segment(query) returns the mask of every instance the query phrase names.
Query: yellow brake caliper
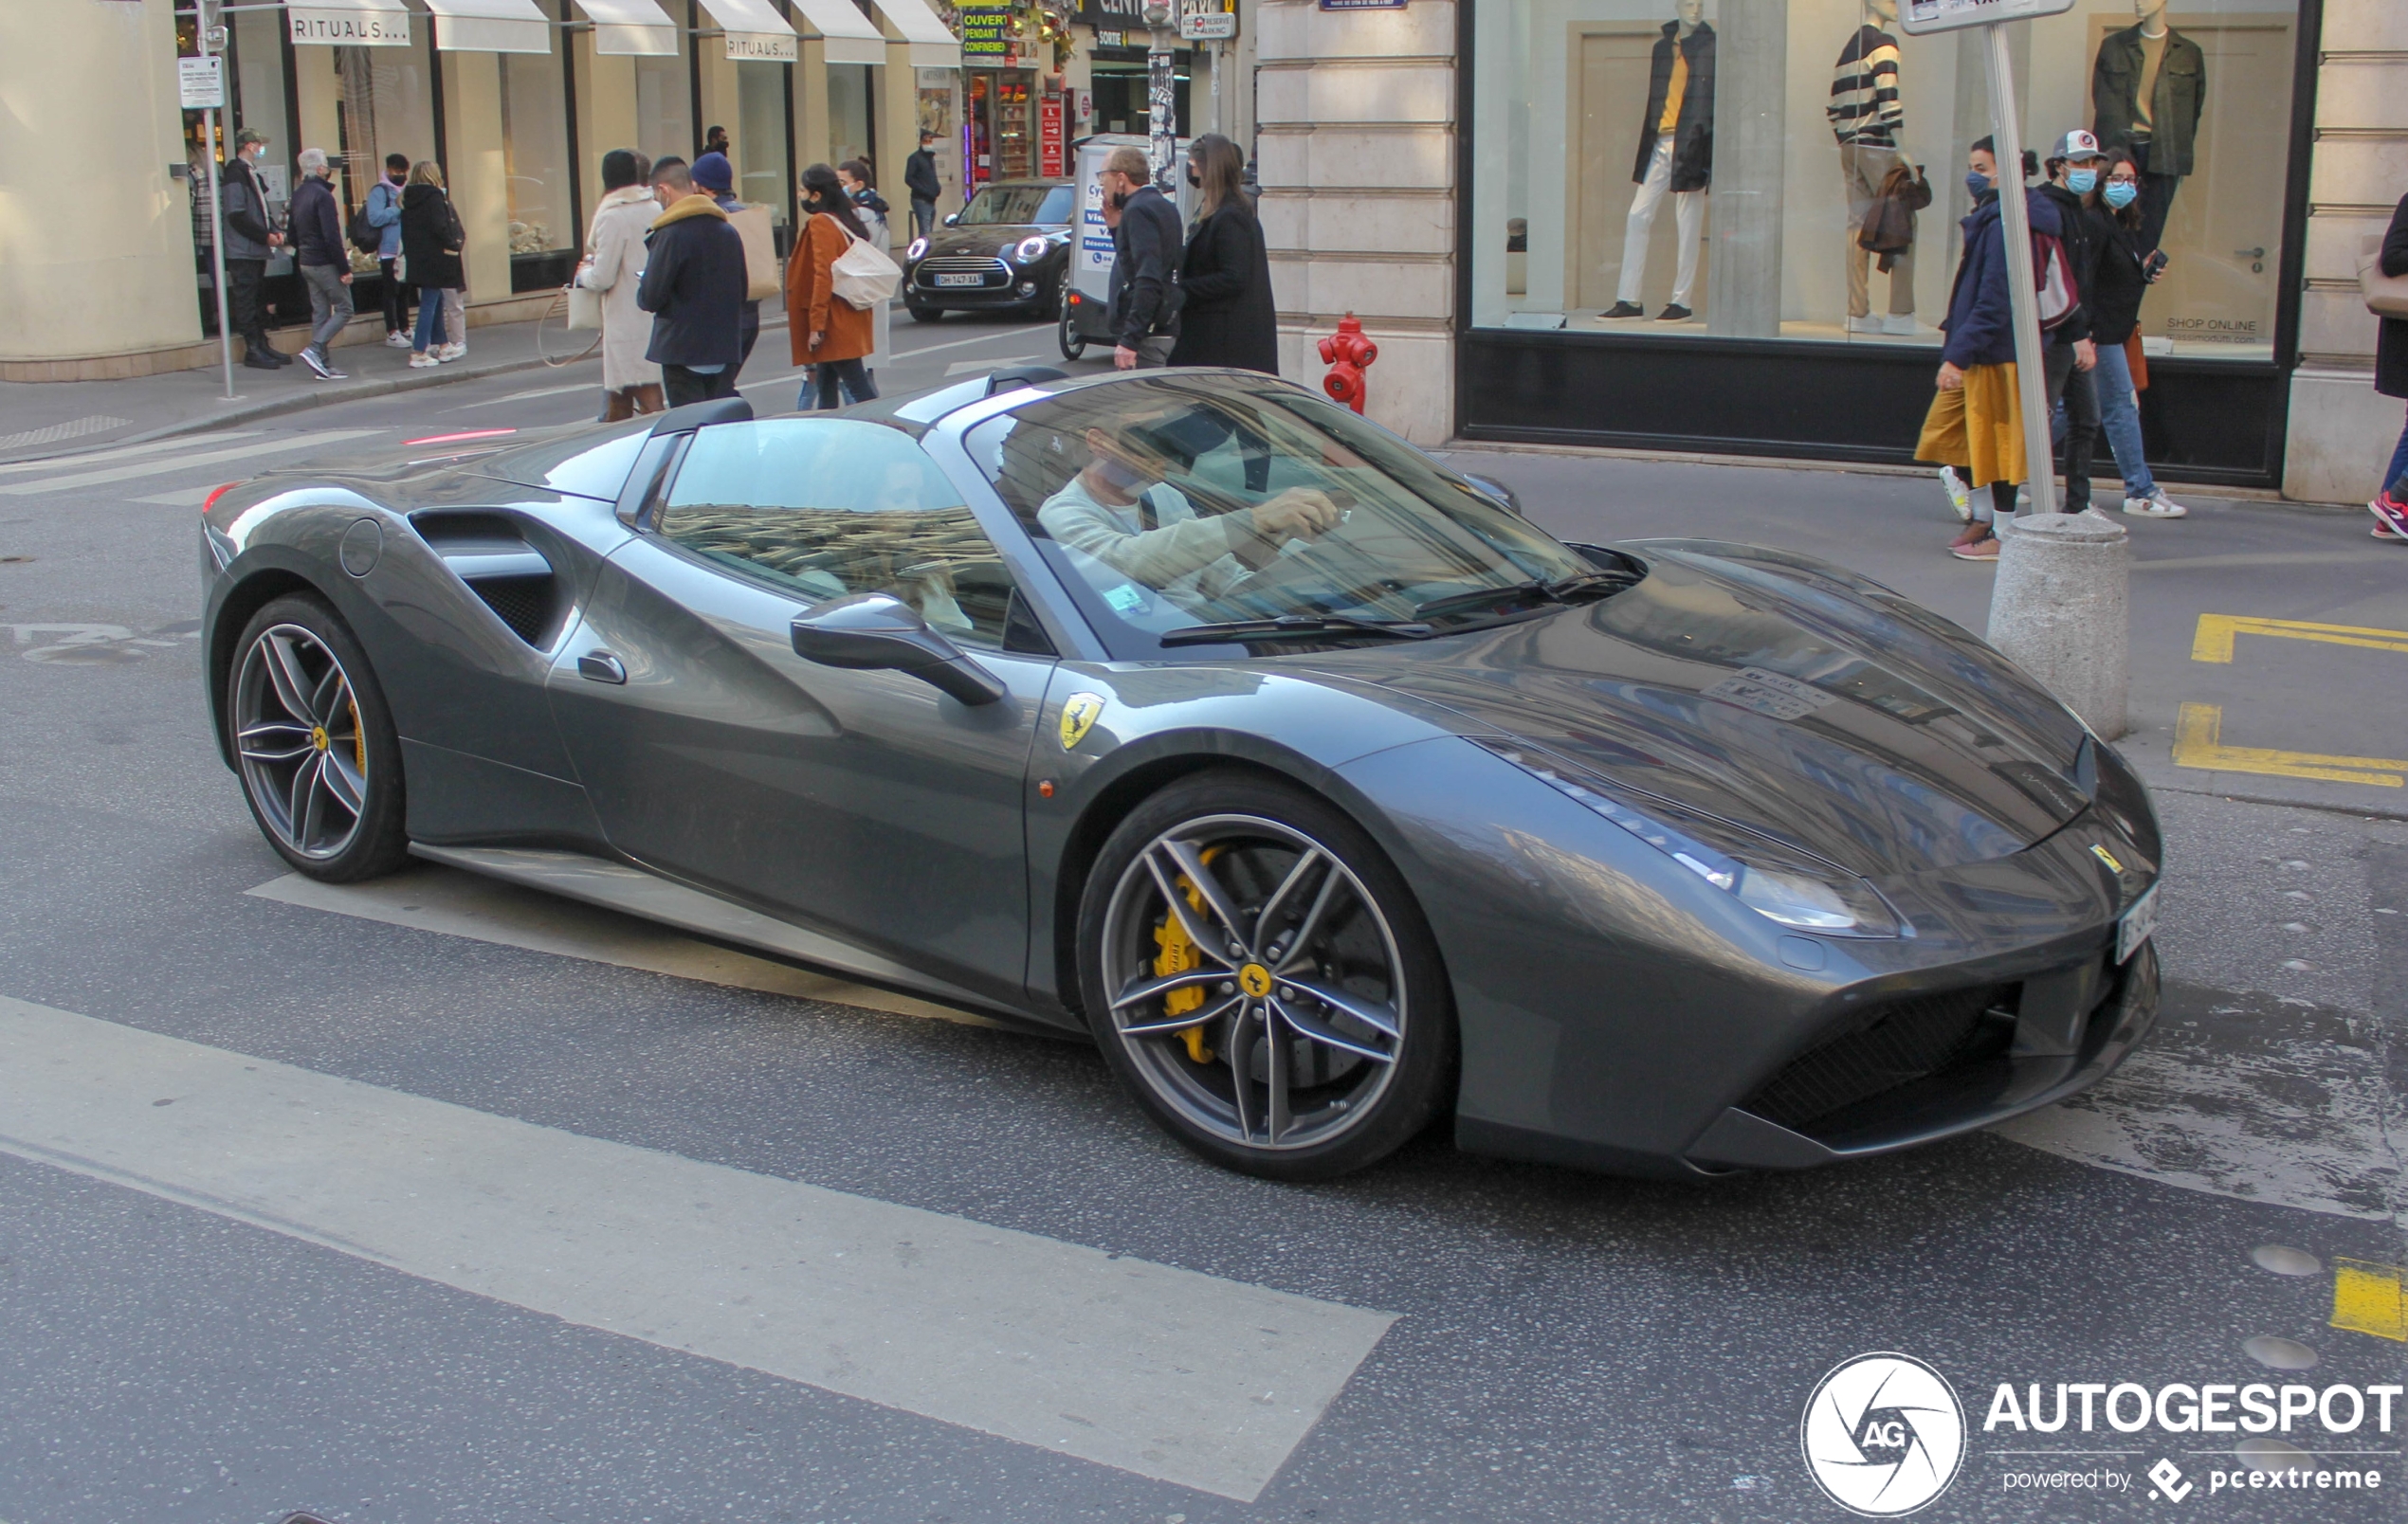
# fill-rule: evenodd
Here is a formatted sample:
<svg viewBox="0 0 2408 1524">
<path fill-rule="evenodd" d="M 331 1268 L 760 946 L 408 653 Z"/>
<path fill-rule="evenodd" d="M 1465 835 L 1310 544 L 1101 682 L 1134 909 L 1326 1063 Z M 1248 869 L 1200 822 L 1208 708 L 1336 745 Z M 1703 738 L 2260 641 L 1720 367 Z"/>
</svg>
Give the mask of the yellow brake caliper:
<svg viewBox="0 0 2408 1524">
<path fill-rule="evenodd" d="M 1157 977 L 1195 971 L 1201 966 L 1202 956 L 1180 916 L 1166 913 L 1164 922 L 1153 932 L 1159 952 L 1153 966 Z M 1187 988 L 1169 992 L 1163 998 L 1164 1014 L 1174 1016 L 1196 1009 L 1204 1004 L 1205 992 L 1201 988 Z M 1212 1062 L 1215 1054 L 1205 1043 L 1204 1023 L 1179 1029 L 1176 1035 L 1185 1042 L 1191 1059 L 1199 1064 Z M 1200 913 L 1205 909 L 1203 893 L 1183 874 L 1174 882 L 1194 910 Z M 1208 865 L 1223 849 L 1217 845 L 1204 850 L 1199 861 Z"/>
</svg>

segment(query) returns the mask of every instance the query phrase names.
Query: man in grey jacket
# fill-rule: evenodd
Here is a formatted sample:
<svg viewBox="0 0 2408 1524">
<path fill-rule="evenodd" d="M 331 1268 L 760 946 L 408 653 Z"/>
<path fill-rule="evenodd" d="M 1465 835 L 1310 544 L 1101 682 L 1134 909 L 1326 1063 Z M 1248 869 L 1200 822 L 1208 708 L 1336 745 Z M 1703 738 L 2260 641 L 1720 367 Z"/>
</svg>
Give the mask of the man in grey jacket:
<svg viewBox="0 0 2408 1524">
<path fill-rule="evenodd" d="M 283 235 L 272 227 L 265 191 L 259 182 L 256 167 L 265 154 L 269 137 L 258 129 L 246 127 L 235 134 L 235 154 L 221 178 L 221 201 L 231 327 L 244 339 L 246 367 L 271 371 L 291 363 L 292 357 L 275 350 L 266 336 L 261 296 L 266 262 L 283 244 Z"/>
</svg>

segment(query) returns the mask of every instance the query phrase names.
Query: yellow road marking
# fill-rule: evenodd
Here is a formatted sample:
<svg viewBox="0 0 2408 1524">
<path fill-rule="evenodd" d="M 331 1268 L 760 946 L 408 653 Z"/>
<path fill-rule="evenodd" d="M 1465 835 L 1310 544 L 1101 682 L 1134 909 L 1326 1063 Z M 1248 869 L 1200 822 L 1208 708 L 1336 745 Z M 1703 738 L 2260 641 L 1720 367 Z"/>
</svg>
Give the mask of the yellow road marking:
<svg viewBox="0 0 2408 1524">
<path fill-rule="evenodd" d="M 2408 760 L 2324 754 L 2223 745 L 2220 735 L 2221 706 L 2186 702 L 2180 705 L 2172 759 L 2179 766 L 2210 771 L 2222 771 L 2397 788 L 2408 782 Z"/>
<path fill-rule="evenodd" d="M 2200 662 L 2232 663 L 2235 636 L 2246 634 L 2408 653 L 2408 631 L 2289 621 L 2249 616 L 2204 614 L 2198 618 L 2192 659 Z"/>
<path fill-rule="evenodd" d="M 2408 1280 L 2408 1270 L 2345 1259 L 2338 1259 L 2333 1311 L 2328 1326 L 2395 1340 L 2408 1341 L 2408 1294 L 2403 1294 L 2403 1280 Z"/>
</svg>

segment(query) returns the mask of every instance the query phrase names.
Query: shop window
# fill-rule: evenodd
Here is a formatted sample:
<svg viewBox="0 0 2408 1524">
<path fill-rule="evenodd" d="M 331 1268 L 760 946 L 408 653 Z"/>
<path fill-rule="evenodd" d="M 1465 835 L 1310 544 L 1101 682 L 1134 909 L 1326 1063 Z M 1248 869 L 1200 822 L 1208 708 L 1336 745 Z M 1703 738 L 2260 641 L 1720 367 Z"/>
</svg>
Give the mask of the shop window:
<svg viewBox="0 0 2408 1524">
<path fill-rule="evenodd" d="M 497 55 L 500 67 L 500 109 L 506 190 L 509 249 L 515 265 L 554 263 L 548 257 L 575 247 L 579 242 L 578 210 L 572 203 L 567 108 L 563 82 L 563 53 L 557 49 L 545 54 L 507 53 Z"/>
<path fill-rule="evenodd" d="M 1474 8 L 1473 326 L 1937 346 L 1972 198 L 1963 182 L 1967 147 L 1991 128 L 1981 32 L 1906 37 L 1889 0 L 1487 0 Z M 2292 0 L 2081 0 L 2072 11 L 2010 28 L 2026 144 L 2044 153 L 2070 128 L 2094 131 L 2107 148 L 2144 142 L 2144 190 L 2134 210 L 2169 262 L 2141 308 L 2140 331 L 2150 353 L 2209 358 L 2271 360 L 2298 11 Z M 1893 169 L 1927 185 L 1931 198 L 1888 261 L 1861 247 L 1862 229 Z M 1735 118 L 1770 108 L 1778 131 L 1741 131 Z"/>
<path fill-rule="evenodd" d="M 639 56 L 631 59 L 634 77 L 637 150 L 652 160 L 670 154 L 690 159 L 697 154 L 700 136 L 694 121 L 691 68 L 688 54 L 694 41 L 682 27 L 677 33 L 678 53 L 674 56 Z"/>
<path fill-rule="evenodd" d="M 738 63 L 738 120 L 731 147 L 737 172 L 736 194 L 744 202 L 770 206 L 774 227 L 783 228 L 789 225 L 790 189 L 794 181 L 786 110 L 786 81 L 789 65 L 781 63 L 753 61 Z"/>
<path fill-rule="evenodd" d="M 852 158 L 872 159 L 873 150 L 871 64 L 831 64 L 826 65 L 830 161 L 832 165 Z"/>
</svg>

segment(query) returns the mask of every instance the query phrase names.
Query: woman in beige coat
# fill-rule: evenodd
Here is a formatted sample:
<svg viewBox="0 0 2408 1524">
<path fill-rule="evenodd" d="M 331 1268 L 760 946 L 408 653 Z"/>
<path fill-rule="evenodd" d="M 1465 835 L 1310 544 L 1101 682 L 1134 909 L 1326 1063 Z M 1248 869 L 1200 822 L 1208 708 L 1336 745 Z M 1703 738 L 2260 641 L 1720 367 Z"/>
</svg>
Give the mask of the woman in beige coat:
<svg viewBox="0 0 2408 1524">
<path fill-rule="evenodd" d="M 652 318 L 636 304 L 637 284 L 646 262 L 646 237 L 660 209 L 650 189 L 643 183 L 648 167 L 641 155 L 628 150 L 613 150 L 603 156 L 601 168 L 606 193 L 594 212 L 584 259 L 575 275 L 575 284 L 603 294 L 602 339 L 606 423 L 664 409 L 660 367 L 646 358 Z"/>
</svg>

